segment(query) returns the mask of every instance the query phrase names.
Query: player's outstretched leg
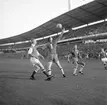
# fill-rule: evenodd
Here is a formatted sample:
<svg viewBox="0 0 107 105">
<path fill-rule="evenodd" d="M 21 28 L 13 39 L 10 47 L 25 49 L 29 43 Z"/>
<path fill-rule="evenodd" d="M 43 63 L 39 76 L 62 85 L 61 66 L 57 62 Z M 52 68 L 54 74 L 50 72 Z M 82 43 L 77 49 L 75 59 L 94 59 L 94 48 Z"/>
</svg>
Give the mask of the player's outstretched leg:
<svg viewBox="0 0 107 105">
<path fill-rule="evenodd" d="M 52 80 L 53 75 L 48 75 L 48 74 L 45 70 L 43 73 L 48 77 L 44 80 L 48 81 Z"/>
<path fill-rule="evenodd" d="M 74 66 L 73 76 L 77 76 L 77 75 L 78 63 L 76 62 L 74 62 L 74 64 L 75 68 Z"/>
<path fill-rule="evenodd" d="M 62 73 L 63 77 L 67 77 L 66 76 L 62 67 L 59 61 L 55 61 L 56 65 L 58 66 Z"/>
<path fill-rule="evenodd" d="M 86 63 L 82 62 L 77 63 L 81 66 L 79 72 L 81 74 L 83 74 L 83 69 L 85 65 L 85 64 Z"/>
<path fill-rule="evenodd" d="M 34 80 L 36 78 L 34 76 L 40 68 L 39 66 L 35 65 L 33 66 L 36 67 L 36 70 L 34 70 L 30 78 L 30 79 Z"/>
<path fill-rule="evenodd" d="M 107 64 L 104 64 L 104 67 L 106 71 L 107 69 Z"/>
<path fill-rule="evenodd" d="M 30 78 L 32 80 L 36 79 L 35 78 L 34 76 L 36 73 L 34 70 Z"/>
<path fill-rule="evenodd" d="M 51 66 L 52 68 L 53 61 L 49 61 L 51 62 L 48 62 L 48 75 L 52 75 Z"/>
</svg>

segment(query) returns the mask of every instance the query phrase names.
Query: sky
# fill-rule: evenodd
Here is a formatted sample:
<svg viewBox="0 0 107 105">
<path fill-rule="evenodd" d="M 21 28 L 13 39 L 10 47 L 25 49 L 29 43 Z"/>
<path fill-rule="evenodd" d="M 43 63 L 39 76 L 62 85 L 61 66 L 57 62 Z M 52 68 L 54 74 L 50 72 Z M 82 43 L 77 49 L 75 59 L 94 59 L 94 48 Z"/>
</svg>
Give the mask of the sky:
<svg viewBox="0 0 107 105">
<path fill-rule="evenodd" d="M 42 24 L 50 20 L 51 19 L 56 17 L 68 11 L 68 0 L 0 0 L 0 15 L 1 13 L 0 22 L 0 39 L 9 37 L 21 34 L 22 33 L 26 32 L 33 29 Z M 71 10 L 79 6 L 89 2 L 93 0 L 70 0 L 71 4 Z"/>
</svg>

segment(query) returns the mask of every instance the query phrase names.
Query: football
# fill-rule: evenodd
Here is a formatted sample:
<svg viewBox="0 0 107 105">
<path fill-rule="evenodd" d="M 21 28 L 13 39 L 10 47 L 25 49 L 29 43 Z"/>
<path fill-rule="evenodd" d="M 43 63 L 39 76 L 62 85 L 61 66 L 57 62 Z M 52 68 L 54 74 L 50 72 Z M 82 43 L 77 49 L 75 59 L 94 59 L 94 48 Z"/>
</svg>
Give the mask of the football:
<svg viewBox="0 0 107 105">
<path fill-rule="evenodd" d="M 62 24 L 59 23 L 55 26 L 58 28 L 62 29 Z"/>
</svg>

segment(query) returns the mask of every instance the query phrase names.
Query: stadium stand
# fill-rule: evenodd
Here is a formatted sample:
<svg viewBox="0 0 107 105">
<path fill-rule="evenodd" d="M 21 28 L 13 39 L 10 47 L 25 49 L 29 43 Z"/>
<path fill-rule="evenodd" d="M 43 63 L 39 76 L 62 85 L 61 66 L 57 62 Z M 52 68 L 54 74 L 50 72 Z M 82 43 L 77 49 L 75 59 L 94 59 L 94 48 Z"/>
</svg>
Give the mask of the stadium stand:
<svg viewBox="0 0 107 105">
<path fill-rule="evenodd" d="M 45 23 L 29 31 L 16 36 L 11 37 L 3 39 L 0 39 L 0 44 L 11 43 L 19 42 L 29 40 L 34 37 L 35 38 L 40 38 L 55 34 L 61 31 L 60 29 L 55 26 L 59 23 L 60 23 L 64 26 L 66 30 L 70 30 L 69 29 L 77 27 L 82 25 L 89 24 L 96 21 L 105 20 L 107 19 L 107 10 L 106 6 L 107 4 L 107 0 L 95 0 L 89 3 L 74 9 L 63 14 L 57 17 L 52 19 Z"/>
<path fill-rule="evenodd" d="M 70 30 L 70 32 L 64 35 L 65 39 L 76 37 L 87 35 L 95 34 L 98 33 L 102 33 L 107 32 L 107 22 L 105 21 L 106 22 L 96 24 L 94 25 L 89 26 L 75 30 Z"/>
<path fill-rule="evenodd" d="M 102 23 L 100 23 L 86 27 L 75 30 L 69 32 L 64 34 L 63 39 L 67 39 L 71 38 L 76 37 L 87 35 L 98 33 L 100 33 L 107 32 L 107 22 L 106 21 Z M 10 48 L 17 49 L 30 47 L 30 42 L 26 43 L 16 44 L 10 45 L 0 46 L 0 49 L 12 49 Z M 38 41 L 38 45 L 44 44 L 47 43 L 48 40 L 47 39 L 43 39 Z M 66 52 L 66 47 L 64 46 L 65 47 L 60 49 L 64 49 Z M 55 39 L 59 36 L 55 36 L 53 38 Z"/>
<path fill-rule="evenodd" d="M 70 29 L 73 27 L 75 27 L 74 28 L 85 24 L 89 24 L 89 23 L 97 21 L 106 19 L 107 17 L 107 8 L 103 5 L 107 3 L 107 2 L 103 0 L 96 0 L 88 4 L 82 6 L 59 16 L 53 19 L 38 27 L 28 32 L 12 37 L 4 39 L 0 39 L 0 44 L 10 43 L 14 42 L 30 40 L 32 37 L 37 38 L 44 37 L 60 32 L 60 31 L 56 26 L 57 23 L 61 23 L 67 30 L 71 30 L 69 32 L 64 34 L 62 39 L 67 39 L 81 36 L 88 35 L 96 34 L 101 33 L 107 32 L 107 21 L 93 25 L 89 25 L 86 27 L 75 30 Z M 95 53 L 99 52 L 102 47 L 106 47 L 107 45 L 107 43 L 100 44 L 96 43 L 92 44 L 80 44 L 79 42 L 79 50 L 83 51 L 85 53 Z M 59 55 L 62 56 L 67 54 L 73 48 L 73 44 L 70 44 L 66 43 L 68 44 L 59 45 L 57 49 Z M 9 45 L 0 46 L 0 48 L 1 50 L 6 49 L 21 49 L 26 48 L 30 46 L 30 42 L 26 43 L 25 43 Z M 39 48 L 39 51 L 45 56 L 47 56 L 47 50 L 45 49 Z M 47 39 L 43 39 L 38 41 L 38 45 L 44 44 L 47 43 Z M 55 39 L 59 36 L 55 36 L 53 38 Z M 15 53 L 9 55 L 15 56 Z M 19 52 L 18 54 L 22 56 Z M 98 10 L 100 11 L 95 11 Z M 96 53 L 95 55 L 97 55 Z"/>
<path fill-rule="evenodd" d="M 26 43 L 18 44 L 15 44 L 13 48 L 18 49 L 19 48 L 23 48 L 30 47 L 30 42 Z"/>
</svg>

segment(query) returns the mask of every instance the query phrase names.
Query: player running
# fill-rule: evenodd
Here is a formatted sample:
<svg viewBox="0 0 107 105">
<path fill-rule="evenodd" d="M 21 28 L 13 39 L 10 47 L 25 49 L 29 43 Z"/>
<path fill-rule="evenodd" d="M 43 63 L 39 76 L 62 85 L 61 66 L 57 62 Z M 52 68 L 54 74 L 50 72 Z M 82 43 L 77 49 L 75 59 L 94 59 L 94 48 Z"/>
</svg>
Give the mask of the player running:
<svg viewBox="0 0 107 105">
<path fill-rule="evenodd" d="M 101 58 L 102 63 L 103 61 L 104 67 L 107 71 L 107 53 L 102 47 L 101 52 L 101 56 L 100 54 Z"/>
<path fill-rule="evenodd" d="M 73 63 L 75 67 L 74 68 L 73 75 L 76 76 L 77 74 L 77 70 L 79 65 L 80 67 L 79 73 L 82 74 L 83 74 L 83 69 L 85 65 L 85 63 L 83 61 L 79 51 L 77 48 L 77 45 L 75 45 L 74 48 L 74 52 L 70 52 L 70 54 L 68 56 L 68 62 L 69 64 L 70 60 L 72 60 L 72 64 Z"/>
<path fill-rule="evenodd" d="M 47 80 L 51 80 L 51 76 L 49 76 L 41 62 L 40 62 L 39 58 L 40 56 L 43 60 L 45 58 L 38 52 L 37 47 L 39 47 L 35 45 L 37 45 L 37 43 L 36 39 L 32 39 L 31 41 L 32 43 L 30 48 L 28 52 L 28 53 L 30 57 L 30 61 L 35 69 L 32 74 L 30 78 L 30 79 L 34 80 L 35 79 L 34 76 L 38 71 L 40 68 L 47 77 L 46 81 Z"/>
<path fill-rule="evenodd" d="M 48 40 L 49 43 L 47 44 L 48 54 L 48 74 L 51 75 L 52 75 L 52 73 L 51 68 L 53 63 L 54 63 L 58 66 L 62 73 L 63 77 L 67 77 L 66 76 L 62 67 L 59 61 L 58 56 L 56 51 L 57 45 L 57 43 L 60 39 L 61 41 L 62 36 L 64 33 L 65 29 L 61 27 L 59 27 L 63 30 L 62 31 L 58 38 L 54 40 L 53 39 L 51 36 Z M 61 25 L 60 23 L 59 25 Z"/>
</svg>

